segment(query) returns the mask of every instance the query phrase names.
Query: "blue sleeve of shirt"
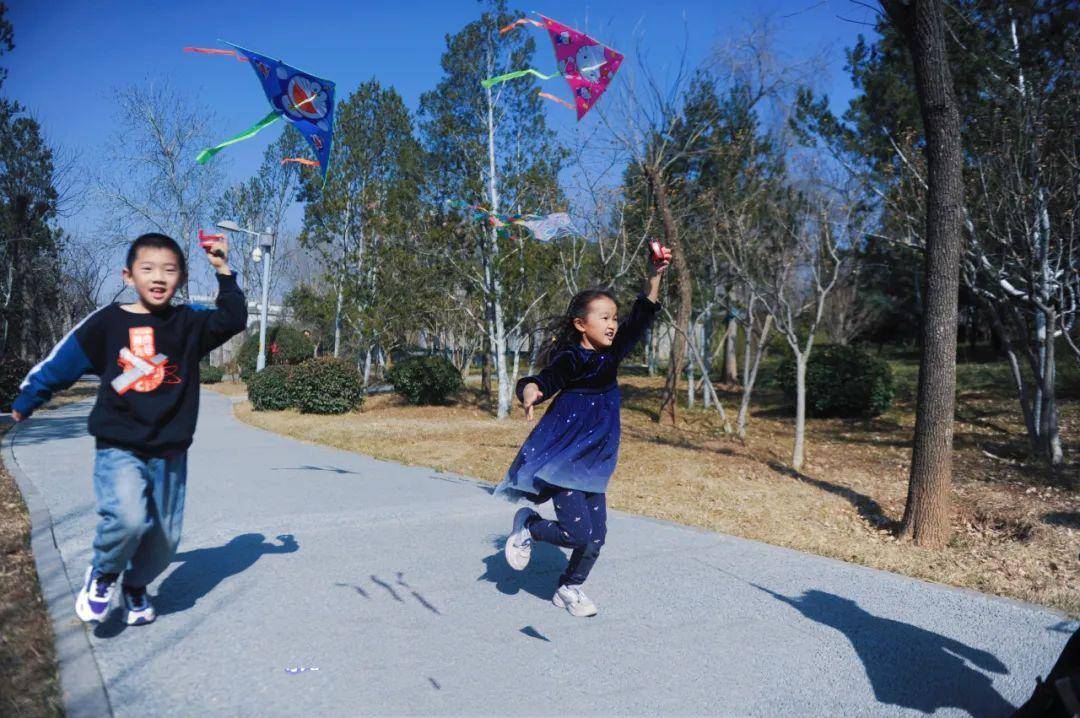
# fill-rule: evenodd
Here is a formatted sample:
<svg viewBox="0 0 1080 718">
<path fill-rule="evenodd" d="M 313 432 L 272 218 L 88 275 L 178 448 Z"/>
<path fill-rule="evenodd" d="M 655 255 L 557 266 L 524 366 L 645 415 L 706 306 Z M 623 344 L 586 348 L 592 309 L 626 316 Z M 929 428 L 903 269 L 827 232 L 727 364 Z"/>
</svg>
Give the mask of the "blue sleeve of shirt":
<svg viewBox="0 0 1080 718">
<path fill-rule="evenodd" d="M 32 369 L 20 385 L 20 392 L 11 407 L 27 418 L 38 408 L 49 400 L 55 392 L 69 387 L 85 374 L 95 371 L 93 366 L 77 337 L 76 327 L 57 344 L 46 358 Z"/>
<path fill-rule="evenodd" d="M 659 303 L 653 302 L 641 294 L 635 301 L 629 318 L 621 324 L 615 337 L 611 351 L 618 361 L 622 361 L 634 348 L 641 339 L 653 321 L 661 306 Z"/>
<path fill-rule="evenodd" d="M 536 375 L 524 377 L 517 382 L 515 393 L 518 399 L 523 402 L 523 392 L 526 385 L 530 383 L 536 383 L 543 395 L 536 403 L 540 403 L 551 398 L 559 391 L 572 379 L 576 371 L 576 354 L 571 348 L 555 354 L 548 366 Z"/>
</svg>

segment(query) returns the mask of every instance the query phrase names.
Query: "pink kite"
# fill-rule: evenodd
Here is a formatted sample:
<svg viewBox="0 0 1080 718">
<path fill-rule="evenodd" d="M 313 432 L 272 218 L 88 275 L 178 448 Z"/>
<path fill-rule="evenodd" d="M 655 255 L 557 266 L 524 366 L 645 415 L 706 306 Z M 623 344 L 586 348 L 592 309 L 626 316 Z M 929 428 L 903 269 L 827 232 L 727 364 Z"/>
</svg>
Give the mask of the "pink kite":
<svg viewBox="0 0 1080 718">
<path fill-rule="evenodd" d="M 540 14 L 543 23 L 525 17 L 503 28 L 499 32 L 504 33 L 524 24 L 530 24 L 547 29 L 552 41 L 559 74 L 546 75 L 532 68 L 515 71 L 483 80 L 481 84 L 486 88 L 498 83 L 531 74 L 545 80 L 562 75 L 574 93 L 574 105 L 579 120 L 593 107 L 607 88 L 624 59 L 622 54 L 602 44 L 585 34 Z M 542 91 L 541 96 L 566 104 L 570 104 Z"/>
</svg>

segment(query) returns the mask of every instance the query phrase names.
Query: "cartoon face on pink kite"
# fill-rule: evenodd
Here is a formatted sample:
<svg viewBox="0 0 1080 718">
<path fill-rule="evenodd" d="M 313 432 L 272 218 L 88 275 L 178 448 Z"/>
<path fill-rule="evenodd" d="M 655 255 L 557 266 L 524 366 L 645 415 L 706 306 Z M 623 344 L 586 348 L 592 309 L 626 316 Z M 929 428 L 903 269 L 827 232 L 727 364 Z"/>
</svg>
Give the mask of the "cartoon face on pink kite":
<svg viewBox="0 0 1080 718">
<path fill-rule="evenodd" d="M 606 89 L 624 59 L 623 55 L 599 43 L 587 35 L 541 15 L 545 26 L 551 37 L 558 67 L 574 94 L 574 101 L 579 121 L 592 108 Z"/>
</svg>

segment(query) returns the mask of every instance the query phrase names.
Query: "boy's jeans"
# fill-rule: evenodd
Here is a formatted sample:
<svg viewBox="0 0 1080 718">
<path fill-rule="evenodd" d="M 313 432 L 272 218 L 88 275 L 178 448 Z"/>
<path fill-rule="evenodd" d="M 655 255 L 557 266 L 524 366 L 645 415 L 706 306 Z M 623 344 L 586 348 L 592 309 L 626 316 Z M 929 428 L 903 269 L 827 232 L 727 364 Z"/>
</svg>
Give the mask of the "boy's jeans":
<svg viewBox="0 0 1080 718">
<path fill-rule="evenodd" d="M 167 568 L 174 556 L 180 539 L 186 487 L 186 452 L 165 458 L 145 457 L 123 449 L 107 448 L 95 451 L 94 487 L 100 519 L 93 544 L 94 551 L 93 566 L 100 572 L 110 574 L 125 572 L 123 584 L 134 587 L 145 587 Z"/>
</svg>

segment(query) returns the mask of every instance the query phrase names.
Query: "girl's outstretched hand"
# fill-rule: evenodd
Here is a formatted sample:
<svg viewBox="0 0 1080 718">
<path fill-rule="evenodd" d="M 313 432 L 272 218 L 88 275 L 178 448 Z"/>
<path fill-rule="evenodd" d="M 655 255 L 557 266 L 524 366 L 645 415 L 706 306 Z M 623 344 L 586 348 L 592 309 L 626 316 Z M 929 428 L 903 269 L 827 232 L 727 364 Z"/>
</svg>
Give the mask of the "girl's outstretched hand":
<svg viewBox="0 0 1080 718">
<path fill-rule="evenodd" d="M 528 383 L 523 390 L 523 404 L 525 411 L 525 418 L 532 421 L 533 415 L 533 407 L 539 399 L 543 397 L 543 394 L 536 383 Z"/>
<path fill-rule="evenodd" d="M 672 253 L 669 248 L 658 245 L 660 252 L 659 257 L 655 254 L 650 253 L 650 260 L 649 264 L 650 270 L 650 276 L 659 276 L 667 269 L 671 262 Z"/>
</svg>

